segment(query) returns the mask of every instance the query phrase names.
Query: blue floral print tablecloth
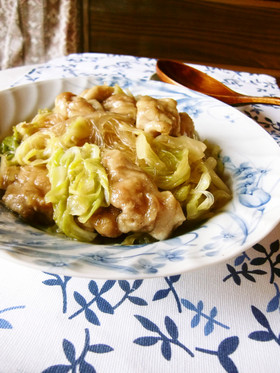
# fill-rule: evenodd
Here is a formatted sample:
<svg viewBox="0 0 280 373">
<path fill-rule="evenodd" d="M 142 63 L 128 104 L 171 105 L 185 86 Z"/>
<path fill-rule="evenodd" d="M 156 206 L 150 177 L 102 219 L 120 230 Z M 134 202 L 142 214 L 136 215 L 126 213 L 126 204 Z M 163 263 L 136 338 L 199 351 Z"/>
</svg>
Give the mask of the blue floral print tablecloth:
<svg viewBox="0 0 280 373">
<path fill-rule="evenodd" d="M 246 251 L 228 261 L 179 275 L 152 279 L 122 280 L 104 280 L 86 279 L 60 275 L 54 272 L 44 272 L 7 261 L 0 261 L 0 373 L 71 372 L 90 372 L 143 373 L 174 372 L 178 373 L 193 372 L 255 372 L 280 373 L 280 251 L 279 247 L 280 229 L 279 224 L 269 235 Z M 0 75 L 10 74 L 10 87 L 46 79 L 97 74 L 101 76 L 115 69 L 121 70 L 126 78 L 145 80 L 154 78 L 156 61 L 152 59 L 102 54 L 77 54 L 50 61 L 43 65 L 31 67 L 21 76 L 13 77 L 13 70 L 2 71 Z M 225 70 L 204 66 L 194 66 L 220 80 L 233 89 L 248 94 L 280 96 L 280 90 L 272 76 Z M 253 119 L 266 129 L 276 141 L 280 144 L 280 107 L 264 105 L 243 105 L 236 109 Z"/>
</svg>

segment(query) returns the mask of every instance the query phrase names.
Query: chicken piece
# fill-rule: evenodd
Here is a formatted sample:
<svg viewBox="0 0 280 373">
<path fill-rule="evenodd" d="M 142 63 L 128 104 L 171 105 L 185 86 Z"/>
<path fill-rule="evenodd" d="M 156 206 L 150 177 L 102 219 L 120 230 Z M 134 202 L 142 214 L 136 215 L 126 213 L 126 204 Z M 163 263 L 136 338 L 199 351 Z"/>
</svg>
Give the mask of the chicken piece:
<svg viewBox="0 0 280 373">
<path fill-rule="evenodd" d="M 105 208 L 100 208 L 95 214 L 91 216 L 87 222 L 82 225 L 86 230 L 92 231 L 96 230 L 99 234 L 105 237 L 115 238 L 122 234 L 118 227 L 117 220 L 118 214 L 119 216 L 120 211 L 112 206 Z"/>
<path fill-rule="evenodd" d="M 19 173 L 15 176 L 15 181 L 8 186 L 4 195 L 3 200 L 6 206 L 27 220 L 38 224 L 51 224 L 53 217 L 53 209 L 51 203 L 46 203 L 44 198 L 46 193 L 50 190 L 50 183 L 47 174 L 47 169 L 44 167 L 39 167 L 25 166 L 19 168 Z"/>
<path fill-rule="evenodd" d="M 98 86 L 93 86 L 92 88 L 84 90 L 81 94 L 80 96 L 84 98 L 88 101 L 93 100 L 93 99 L 98 101 L 101 103 L 106 99 L 113 94 L 114 90 L 114 88 L 110 86 L 104 85 L 96 85 Z"/>
<path fill-rule="evenodd" d="M 144 172 L 129 159 L 124 152 L 117 150 L 107 150 L 104 155 L 102 160 L 103 164 L 107 171 L 109 179 L 111 197 L 110 201 L 112 205 L 121 211 L 117 218 L 118 226 L 119 230 L 124 233 L 133 232 L 146 232 L 155 238 L 161 240 L 167 238 L 175 228 L 182 224 L 185 219 L 183 212 L 180 205 L 171 192 L 160 192 L 146 173 Z"/>
<path fill-rule="evenodd" d="M 136 103 L 137 109 L 136 127 L 150 133 L 155 136 L 159 134 L 173 135 L 176 136 L 180 135 L 180 119 L 179 114 L 177 109 L 177 105 L 176 101 L 170 98 L 157 99 L 149 96 L 141 96 Z"/>
<path fill-rule="evenodd" d="M 54 112 L 60 114 L 64 116 L 64 118 L 69 118 L 75 116 L 80 116 L 89 115 L 95 112 L 96 111 L 93 107 L 85 98 L 81 97 L 69 92 L 65 92 L 60 94 L 56 97 L 55 102 Z"/>
<path fill-rule="evenodd" d="M 125 115 L 136 120 L 136 110 L 137 112 L 135 98 L 132 96 L 127 95 L 124 93 L 118 93 L 113 95 L 112 95 L 104 101 L 103 102 L 103 106 L 106 110 L 111 112 Z"/>
<path fill-rule="evenodd" d="M 194 136 L 195 129 L 194 124 L 192 119 L 187 113 L 183 112 L 181 113 L 179 113 L 180 119 L 180 133 L 181 135 L 185 135 L 191 138 L 195 137 Z"/>
<path fill-rule="evenodd" d="M 160 205 L 157 216 L 155 224 L 153 229 L 150 233 L 150 235 L 159 240 L 163 240 L 169 237 L 172 232 L 183 223 L 186 219 L 182 210 L 181 206 L 174 196 L 170 191 L 164 191 L 159 193 L 158 197 Z"/>
</svg>

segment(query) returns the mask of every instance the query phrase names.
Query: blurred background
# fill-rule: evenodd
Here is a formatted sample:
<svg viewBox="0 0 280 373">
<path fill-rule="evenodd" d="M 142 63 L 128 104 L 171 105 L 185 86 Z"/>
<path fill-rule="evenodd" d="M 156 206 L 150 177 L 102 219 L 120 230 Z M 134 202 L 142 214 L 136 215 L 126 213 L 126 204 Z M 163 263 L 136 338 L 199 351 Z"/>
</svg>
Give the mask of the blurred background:
<svg viewBox="0 0 280 373">
<path fill-rule="evenodd" d="M 1 69 L 27 64 L 40 63 L 56 57 L 78 52 L 100 52 L 182 60 L 191 63 L 199 63 L 246 71 L 266 72 L 278 77 L 280 76 L 280 1 L 260 0 L 88 0 L 0 0 L 0 65 Z"/>
<path fill-rule="evenodd" d="M 85 4 L 85 11 L 88 11 L 87 1 L 71 0 L 0 0 L 0 65 L 2 69 L 29 64 L 37 64 L 58 57 L 72 53 L 84 51 L 86 49 L 83 43 L 83 34 L 87 35 L 88 31 L 83 29 L 85 22 L 83 11 L 83 5 Z"/>
</svg>

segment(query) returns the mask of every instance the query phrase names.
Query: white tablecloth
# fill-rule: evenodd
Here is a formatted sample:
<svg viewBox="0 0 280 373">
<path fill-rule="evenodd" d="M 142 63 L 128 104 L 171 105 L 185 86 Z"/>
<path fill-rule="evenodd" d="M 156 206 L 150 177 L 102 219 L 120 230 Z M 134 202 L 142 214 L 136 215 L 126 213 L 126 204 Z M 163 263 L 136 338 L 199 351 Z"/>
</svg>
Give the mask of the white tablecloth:
<svg viewBox="0 0 280 373">
<path fill-rule="evenodd" d="M 53 372 L 86 372 L 146 373 L 170 372 L 183 373 L 190 372 L 211 373 L 220 372 L 273 373 L 280 372 L 280 257 L 279 242 L 280 230 L 278 225 L 267 237 L 237 257 L 222 263 L 176 276 L 152 279 L 115 281 L 78 278 L 43 272 L 6 261 L 0 261 L 0 372 L 14 373 Z M 101 74 L 106 65 L 127 67 L 126 73 L 128 78 L 150 79 L 155 72 L 155 60 L 128 56 L 118 56 L 99 54 L 81 54 L 53 60 L 46 64 L 1 71 L 0 76 L 1 89 L 45 79 L 91 74 Z M 263 95 L 280 95 L 280 91 L 273 77 L 269 76 L 230 71 L 201 66 L 196 67 L 221 80 L 230 87 L 243 93 Z M 280 142 L 280 107 L 264 105 L 247 105 L 236 108 L 255 120 L 269 132 L 278 143 Z"/>
</svg>

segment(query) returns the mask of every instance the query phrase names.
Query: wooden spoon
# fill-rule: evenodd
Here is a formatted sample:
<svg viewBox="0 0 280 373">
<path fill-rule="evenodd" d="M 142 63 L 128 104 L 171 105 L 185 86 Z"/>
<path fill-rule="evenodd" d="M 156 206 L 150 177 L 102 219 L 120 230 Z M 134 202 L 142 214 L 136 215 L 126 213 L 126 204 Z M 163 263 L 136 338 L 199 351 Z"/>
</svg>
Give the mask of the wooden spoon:
<svg viewBox="0 0 280 373">
<path fill-rule="evenodd" d="M 190 88 L 191 89 L 200 92 L 218 99 L 228 104 L 234 105 L 254 103 L 263 104 L 280 105 L 280 97 L 260 97 L 248 96 L 235 92 L 220 82 L 204 73 L 181 62 L 170 60 L 160 60 L 157 61 L 156 68 L 157 75 L 162 81 L 173 84 Z"/>
</svg>

